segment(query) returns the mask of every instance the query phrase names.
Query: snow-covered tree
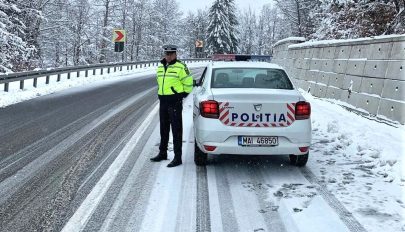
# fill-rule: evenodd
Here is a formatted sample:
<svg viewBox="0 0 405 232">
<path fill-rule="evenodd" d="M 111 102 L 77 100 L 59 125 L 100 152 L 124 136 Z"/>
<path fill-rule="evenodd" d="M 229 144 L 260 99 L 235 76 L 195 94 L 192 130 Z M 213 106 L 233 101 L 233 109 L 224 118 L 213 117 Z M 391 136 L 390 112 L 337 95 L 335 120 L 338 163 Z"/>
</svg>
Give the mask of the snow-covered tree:
<svg viewBox="0 0 405 232">
<path fill-rule="evenodd" d="M 213 4 L 210 9 L 209 16 L 210 21 L 207 30 L 207 44 L 211 52 L 216 53 L 237 53 L 238 43 L 236 27 L 238 23 L 235 13 L 236 9 L 233 0 L 216 0 Z"/>
<path fill-rule="evenodd" d="M 30 56 L 33 50 L 24 40 L 26 27 L 22 19 L 22 12 L 20 8 L 18 8 L 16 0 L 0 0 L 0 68 L 0 72 L 4 72 L 17 71 L 24 69 L 23 66 Z"/>
<path fill-rule="evenodd" d="M 208 25 L 208 12 L 200 9 L 196 14 L 189 12 L 183 23 L 182 30 L 184 34 L 181 38 L 182 40 L 181 45 L 182 53 L 182 57 L 195 57 L 202 54 L 197 54 L 195 43 L 197 39 L 205 43 L 206 30 Z M 203 49 L 206 47 L 205 45 Z"/>
<path fill-rule="evenodd" d="M 279 8 L 285 16 L 292 30 L 292 36 L 299 36 L 308 37 L 314 32 L 315 28 L 314 23 L 314 19 L 311 15 L 311 12 L 317 12 L 319 8 L 320 4 L 320 0 L 275 0 Z"/>
<path fill-rule="evenodd" d="M 241 22 L 239 26 L 240 38 L 239 48 L 239 52 L 243 54 L 255 54 L 257 50 L 258 41 L 257 40 L 257 31 L 258 33 L 257 26 L 257 22 L 256 15 L 252 10 L 251 8 L 247 8 L 249 9 L 243 11 L 240 15 L 241 15 L 240 20 Z"/>
</svg>

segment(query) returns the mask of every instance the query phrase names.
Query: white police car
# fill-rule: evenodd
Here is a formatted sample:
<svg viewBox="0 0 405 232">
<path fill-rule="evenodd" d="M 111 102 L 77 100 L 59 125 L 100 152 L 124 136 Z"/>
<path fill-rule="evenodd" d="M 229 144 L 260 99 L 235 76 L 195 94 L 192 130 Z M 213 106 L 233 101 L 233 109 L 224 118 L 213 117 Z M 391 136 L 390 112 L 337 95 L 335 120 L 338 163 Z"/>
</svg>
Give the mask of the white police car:
<svg viewBox="0 0 405 232">
<path fill-rule="evenodd" d="M 193 116 L 194 120 L 195 148 L 194 158 L 196 165 L 205 165 L 207 160 L 207 154 L 219 155 L 224 154 L 263 155 L 289 155 L 291 165 L 304 166 L 307 162 L 311 136 L 310 105 L 293 85 L 283 68 L 277 65 L 263 62 L 219 62 L 213 61 L 205 69 L 195 88 Z"/>
</svg>

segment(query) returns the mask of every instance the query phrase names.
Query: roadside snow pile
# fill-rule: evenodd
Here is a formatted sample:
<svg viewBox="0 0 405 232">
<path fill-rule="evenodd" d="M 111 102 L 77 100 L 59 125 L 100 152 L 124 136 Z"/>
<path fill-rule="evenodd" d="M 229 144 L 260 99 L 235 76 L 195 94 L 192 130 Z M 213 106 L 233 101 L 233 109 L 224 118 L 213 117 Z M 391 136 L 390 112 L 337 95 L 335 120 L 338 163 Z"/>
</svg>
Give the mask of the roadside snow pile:
<svg viewBox="0 0 405 232">
<path fill-rule="evenodd" d="M 381 231 L 389 229 L 389 231 L 401 231 L 404 227 L 405 203 L 405 165 L 404 160 L 405 152 L 405 127 L 400 125 L 396 128 L 385 124 L 370 120 L 359 115 L 349 112 L 336 104 L 316 98 L 301 90 L 307 100 L 311 102 L 313 138 L 308 165 L 320 181 L 328 186 L 328 190 L 336 196 L 354 215 L 368 231 Z"/>
</svg>

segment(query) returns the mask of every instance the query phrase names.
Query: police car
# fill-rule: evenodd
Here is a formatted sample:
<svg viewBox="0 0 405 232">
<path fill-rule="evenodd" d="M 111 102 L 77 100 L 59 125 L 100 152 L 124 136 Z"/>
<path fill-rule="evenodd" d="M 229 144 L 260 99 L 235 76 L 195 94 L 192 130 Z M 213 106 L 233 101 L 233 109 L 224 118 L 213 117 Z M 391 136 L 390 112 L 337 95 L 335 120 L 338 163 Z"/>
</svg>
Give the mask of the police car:
<svg viewBox="0 0 405 232">
<path fill-rule="evenodd" d="M 290 163 L 297 166 L 303 166 L 307 163 L 311 137 L 311 122 L 310 118 L 311 110 L 310 105 L 295 87 L 283 68 L 275 64 L 263 62 L 251 62 L 235 61 L 231 62 L 213 61 L 205 69 L 199 81 L 195 83 L 193 115 L 195 140 L 195 149 L 194 160 L 196 165 L 205 165 L 207 160 L 207 154 L 217 155 L 224 154 L 263 155 L 289 155 Z"/>
</svg>

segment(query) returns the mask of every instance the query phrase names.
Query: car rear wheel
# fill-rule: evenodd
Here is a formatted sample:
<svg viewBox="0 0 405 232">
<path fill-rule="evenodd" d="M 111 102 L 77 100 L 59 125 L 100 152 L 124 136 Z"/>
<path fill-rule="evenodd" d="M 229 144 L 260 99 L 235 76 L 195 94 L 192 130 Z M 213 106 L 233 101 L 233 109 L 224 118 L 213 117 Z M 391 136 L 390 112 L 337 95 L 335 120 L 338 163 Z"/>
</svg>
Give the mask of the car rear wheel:
<svg viewBox="0 0 405 232">
<path fill-rule="evenodd" d="M 308 152 L 307 154 L 301 155 L 289 155 L 290 164 L 300 167 L 305 166 L 308 160 L 309 154 Z"/>
<path fill-rule="evenodd" d="M 195 148 L 194 157 L 194 161 L 197 166 L 205 166 L 207 162 L 207 154 L 200 150 L 198 146 L 196 140 L 194 144 Z"/>
</svg>

